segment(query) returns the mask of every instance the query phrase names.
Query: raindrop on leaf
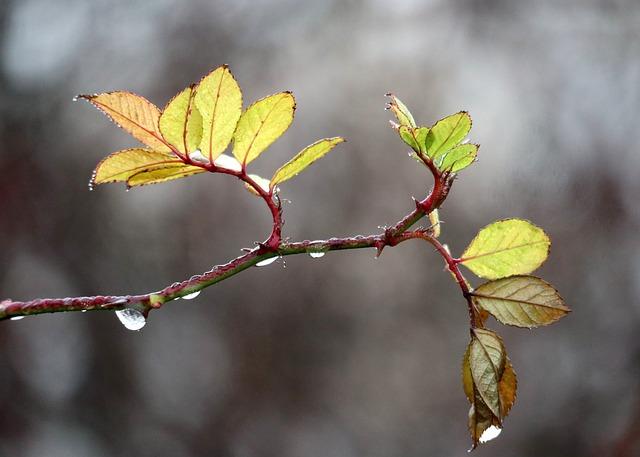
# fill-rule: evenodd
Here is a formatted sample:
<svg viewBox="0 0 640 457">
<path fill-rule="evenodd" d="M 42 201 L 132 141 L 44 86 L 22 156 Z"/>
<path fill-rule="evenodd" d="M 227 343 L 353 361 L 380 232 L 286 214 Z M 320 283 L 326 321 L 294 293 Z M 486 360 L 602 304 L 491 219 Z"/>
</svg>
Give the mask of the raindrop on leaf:
<svg viewBox="0 0 640 457">
<path fill-rule="evenodd" d="M 26 316 L 14 316 L 16 317 L 11 317 L 10 320 L 14 320 L 14 321 L 23 319 Z"/>
<path fill-rule="evenodd" d="M 480 437 L 479 440 L 480 443 L 485 443 L 499 436 L 502 430 L 502 429 L 494 425 L 492 425 L 485 430 Z"/>
<path fill-rule="evenodd" d="M 202 163 L 209 163 L 209 161 L 202 153 L 199 149 L 197 149 L 189 154 L 189 158 L 195 162 Z"/>
</svg>

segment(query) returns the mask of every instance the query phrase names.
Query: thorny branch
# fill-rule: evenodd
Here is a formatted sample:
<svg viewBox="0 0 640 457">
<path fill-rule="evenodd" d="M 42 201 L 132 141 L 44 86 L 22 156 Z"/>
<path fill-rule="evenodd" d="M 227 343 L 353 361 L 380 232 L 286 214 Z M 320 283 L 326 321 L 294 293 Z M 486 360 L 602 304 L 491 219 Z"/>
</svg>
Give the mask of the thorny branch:
<svg viewBox="0 0 640 457">
<path fill-rule="evenodd" d="M 426 157 L 421 157 L 433 175 L 434 183 L 429 195 L 424 200 L 416 200 L 414 209 L 394 225 L 377 234 L 342 238 L 331 238 L 327 240 L 290 242 L 282 240 L 282 210 L 277 190 L 262 188 L 243 168 L 239 170 L 222 167 L 208 161 L 200 162 L 186 156 L 181 158 L 187 164 L 201 167 L 212 173 L 220 173 L 234 176 L 253 189 L 264 201 L 272 215 L 273 224 L 271 233 L 266 240 L 241 256 L 181 282 L 174 283 L 158 291 L 139 295 L 130 295 L 35 299 L 30 301 L 17 301 L 7 300 L 0 302 L 0 320 L 37 314 L 73 311 L 114 311 L 129 308 L 135 309 L 147 316 L 151 310 L 159 308 L 166 302 L 194 293 L 232 276 L 268 258 L 298 254 L 352 249 L 375 248 L 379 256 L 386 246 L 394 246 L 411 239 L 421 239 L 430 243 L 443 258 L 448 269 L 455 279 L 468 303 L 471 327 L 483 326 L 480 318 L 469 297 L 470 288 L 459 269 L 459 259 L 453 258 L 446 247 L 437 240 L 431 228 L 410 230 L 422 218 L 441 206 L 448 194 L 455 175 L 439 171 Z"/>
</svg>

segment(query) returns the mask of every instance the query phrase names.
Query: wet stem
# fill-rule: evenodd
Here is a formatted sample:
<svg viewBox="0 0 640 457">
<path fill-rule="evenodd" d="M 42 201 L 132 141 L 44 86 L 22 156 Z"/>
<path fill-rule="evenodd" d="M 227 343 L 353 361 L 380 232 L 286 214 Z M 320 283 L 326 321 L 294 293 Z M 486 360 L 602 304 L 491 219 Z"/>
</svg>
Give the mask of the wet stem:
<svg viewBox="0 0 640 457">
<path fill-rule="evenodd" d="M 327 240 L 291 242 L 282 240 L 282 206 L 276 190 L 272 188 L 265 190 L 247 174 L 244 166 L 239 170 L 224 168 L 210 162 L 202 163 L 180 154 L 180 158 L 187 164 L 203 168 L 209 172 L 234 176 L 252 188 L 264 201 L 272 216 L 272 231 L 267 239 L 243 255 L 224 264 L 216 266 L 203 274 L 193 276 L 187 280 L 170 285 L 159 291 L 141 295 L 80 297 L 57 299 L 39 299 L 22 302 L 7 300 L 0 302 L 0 320 L 35 314 L 71 311 L 104 310 L 115 311 L 129 308 L 138 310 L 146 316 L 153 309 L 159 308 L 166 302 L 195 293 L 255 265 L 261 261 L 273 257 L 307 253 L 366 248 L 376 248 L 378 257 L 386 246 L 395 246 L 407 240 L 418 239 L 431 244 L 444 260 L 446 267 L 455 280 L 467 302 L 471 328 L 483 327 L 482 320 L 471 299 L 471 288 L 459 269 L 460 260 L 452 256 L 447 248 L 434 236 L 433 227 L 409 230 L 421 219 L 442 205 L 448 194 L 455 176 L 439 171 L 427 157 L 419 155 L 433 176 L 434 182 L 432 190 L 424 200 L 415 200 L 415 209 L 409 213 L 394 225 L 385 229 L 382 233 L 366 236 L 357 236 L 345 238 L 331 238 Z"/>
</svg>

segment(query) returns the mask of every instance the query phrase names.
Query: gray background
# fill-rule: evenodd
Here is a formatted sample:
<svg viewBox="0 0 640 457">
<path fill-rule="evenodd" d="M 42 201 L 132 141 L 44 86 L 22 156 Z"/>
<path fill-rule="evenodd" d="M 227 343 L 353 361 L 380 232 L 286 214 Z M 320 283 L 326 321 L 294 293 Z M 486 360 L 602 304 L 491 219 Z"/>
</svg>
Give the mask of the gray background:
<svg viewBox="0 0 640 457">
<path fill-rule="evenodd" d="M 282 90 L 293 90 L 299 104 L 293 127 L 254 166 L 266 176 L 303 146 L 323 136 L 343 135 L 349 140 L 307 173 L 283 186 L 287 237 L 309 239 L 372 233 L 411 210 L 411 197 L 427 194 L 430 176 L 406 156 L 406 148 L 388 126 L 383 94 L 394 90 L 424 125 L 463 108 L 475 119 L 471 139 L 482 144 L 479 162 L 462 173 L 443 209 L 443 238 L 458 255 L 479 228 L 498 218 L 525 216 L 545 228 L 554 240 L 552 254 L 539 273 L 557 286 L 575 312 L 557 325 L 533 331 L 499 328 L 519 377 L 518 401 L 500 438 L 477 451 L 478 456 L 638 455 L 640 430 L 640 289 L 638 109 L 640 102 L 640 4 L 636 1 L 379 0 L 363 1 L 163 1 L 2 0 L 0 8 L 0 296 L 16 299 L 151 291 L 231 258 L 267 235 L 271 222 L 261 203 L 230 177 L 202 176 L 127 192 L 119 185 L 86 190 L 92 168 L 107 153 L 137 144 L 87 104 L 71 103 L 74 94 L 126 89 L 142 94 L 161 106 L 176 92 L 222 63 L 229 63 L 244 91 L 245 102 Z M 306 256 L 288 258 L 286 264 L 252 269 L 209 289 L 192 302 L 179 301 L 156 313 L 140 333 L 126 331 L 111 313 L 49 315 L 0 324 L 0 455 L 16 457 L 169 456 L 462 456 L 470 444 L 466 428 L 467 403 L 459 381 L 460 361 L 468 338 L 466 306 L 435 252 L 416 242 L 389 249 L 376 261 L 371 250 L 330 254 L 316 261 Z"/>
</svg>

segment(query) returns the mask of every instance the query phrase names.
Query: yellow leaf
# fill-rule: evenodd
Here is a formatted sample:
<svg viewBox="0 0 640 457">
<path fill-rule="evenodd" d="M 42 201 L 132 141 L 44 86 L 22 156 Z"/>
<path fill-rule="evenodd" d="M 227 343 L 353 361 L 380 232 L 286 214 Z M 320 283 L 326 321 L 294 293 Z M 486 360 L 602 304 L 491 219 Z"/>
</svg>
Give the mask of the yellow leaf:
<svg viewBox="0 0 640 457">
<path fill-rule="evenodd" d="M 415 128 L 416 126 L 414 119 L 412 115 L 404 103 L 393 94 L 390 93 L 386 95 L 392 100 L 387 104 L 387 109 L 391 110 L 394 114 L 398 121 L 400 126 L 406 126 L 410 128 Z"/>
<path fill-rule="evenodd" d="M 432 233 L 435 238 L 439 238 L 441 231 L 441 224 L 440 222 L 438 209 L 434 209 L 433 211 L 428 214 L 429 219 L 431 226 Z"/>
<path fill-rule="evenodd" d="M 183 164 L 176 156 L 162 152 L 139 148 L 121 150 L 109 155 L 98 164 L 94 172 L 92 183 L 96 184 L 100 184 L 116 182 L 125 182 L 132 176 L 142 171 L 172 167 Z"/>
<path fill-rule="evenodd" d="M 141 96 L 128 92 L 119 91 L 94 95 L 83 95 L 79 96 L 95 106 L 109 117 L 115 123 L 144 144 L 155 150 L 170 153 L 171 149 L 160 133 L 159 124 L 160 111 L 156 106 Z"/>
<path fill-rule="evenodd" d="M 508 219 L 495 222 L 483 228 L 475 237 L 462 255 L 459 261 L 478 276 L 490 279 L 496 279 L 513 275 L 526 274 L 538 268 L 547 258 L 550 247 L 550 240 L 544 231 L 530 222 L 519 219 Z"/>
<path fill-rule="evenodd" d="M 182 178 L 196 174 L 202 173 L 206 171 L 205 169 L 199 167 L 182 164 L 176 166 L 160 168 L 154 168 L 147 170 L 141 171 L 131 176 L 127 181 L 127 186 L 132 187 L 158 183 Z"/>
<path fill-rule="evenodd" d="M 528 328 L 551 324 L 571 312 L 559 294 L 550 284 L 534 276 L 512 276 L 483 284 L 471 293 L 474 302 L 476 306 L 487 311 L 503 324 Z"/>
<path fill-rule="evenodd" d="M 159 129 L 165 140 L 183 154 L 187 154 L 197 149 L 200 145 L 203 130 L 202 117 L 200 113 L 195 106 L 194 100 L 196 92 L 196 86 L 192 85 L 179 93 L 168 103 L 159 118 Z"/>
<path fill-rule="evenodd" d="M 239 118 L 242 110 L 242 92 L 227 66 L 223 65 L 203 78 L 196 89 L 195 102 L 197 108 L 202 115 L 203 131 L 200 149 L 204 156 L 212 162 L 226 149 L 233 136 Z"/>
<path fill-rule="evenodd" d="M 295 108 L 295 100 L 291 92 L 283 92 L 258 100 L 243 113 L 238 122 L 236 131 L 234 135 L 234 143 L 233 154 L 242 164 L 248 164 L 256 158 L 268 147 L 287 130 L 293 120 Z"/>
<path fill-rule="evenodd" d="M 340 137 L 321 139 L 306 147 L 290 160 L 275 172 L 271 180 L 271 188 L 275 187 L 278 184 L 290 179 L 298 174 L 311 164 L 325 155 L 338 144 L 346 141 Z"/>
</svg>

